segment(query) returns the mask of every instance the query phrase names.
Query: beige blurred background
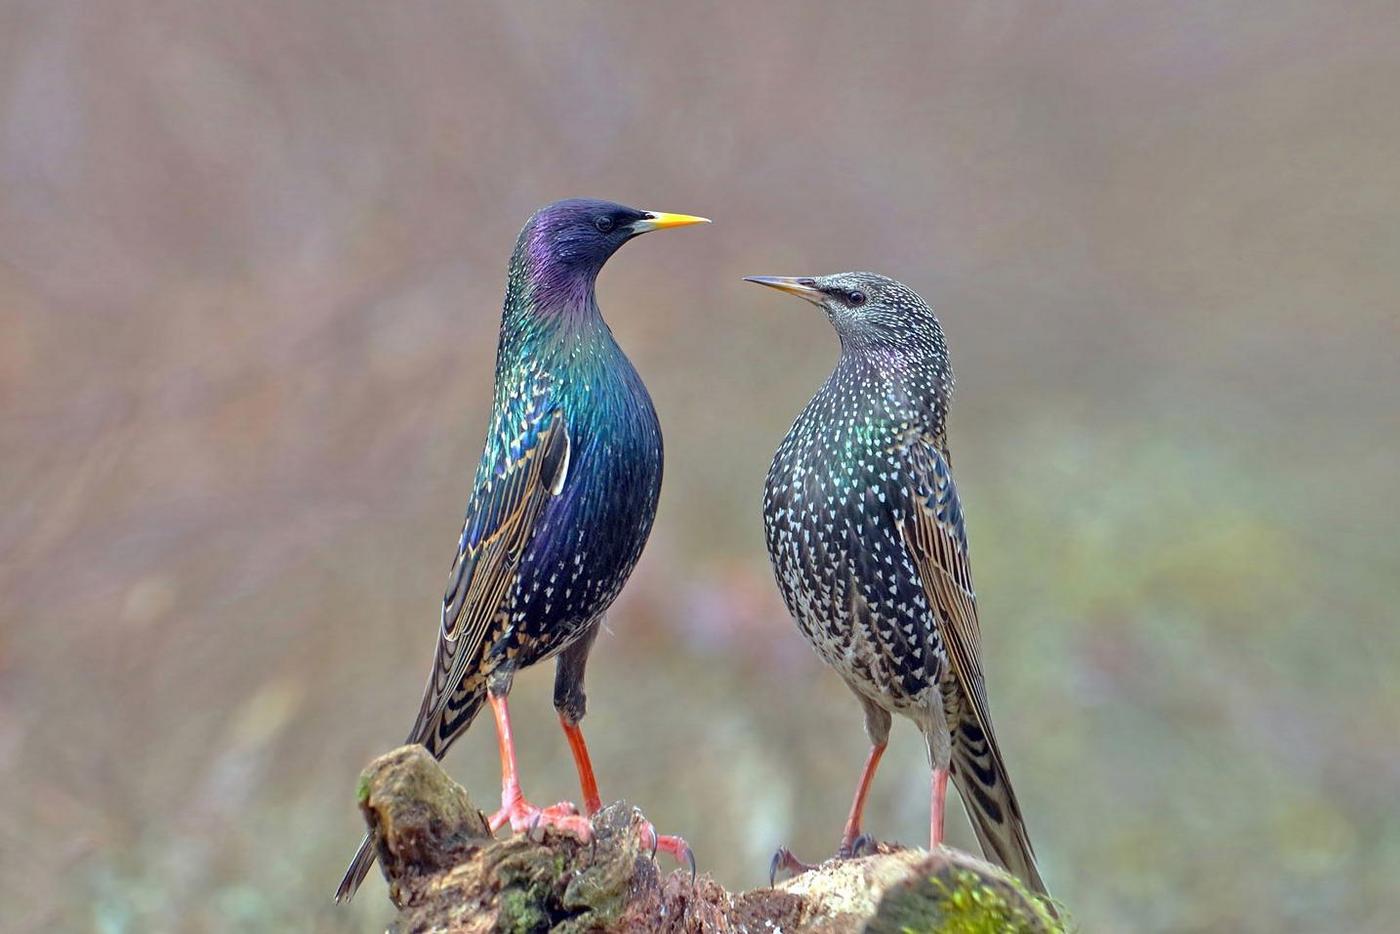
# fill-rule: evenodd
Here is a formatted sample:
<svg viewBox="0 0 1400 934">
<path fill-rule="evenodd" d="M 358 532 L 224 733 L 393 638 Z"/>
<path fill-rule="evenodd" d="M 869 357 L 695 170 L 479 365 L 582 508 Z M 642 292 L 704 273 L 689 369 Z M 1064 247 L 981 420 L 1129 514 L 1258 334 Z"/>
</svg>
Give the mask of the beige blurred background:
<svg viewBox="0 0 1400 934">
<path fill-rule="evenodd" d="M 407 731 L 433 646 L 436 612 L 485 424 L 505 262 L 520 224 L 542 202 L 582 194 L 715 218 L 713 227 L 645 238 L 620 252 L 599 282 L 604 313 L 652 389 L 667 435 L 667 482 L 654 538 L 593 656 L 587 729 L 606 797 L 626 796 L 694 845 L 702 868 L 732 887 L 758 885 L 779 842 L 813 858 L 833 850 L 865 746 L 858 706 L 797 636 L 771 585 L 758 509 L 763 474 L 779 438 L 834 361 L 835 339 L 813 309 L 742 283 L 739 276 L 877 269 L 913 284 L 941 310 L 960 383 L 951 432 L 980 592 L 993 711 L 1049 882 L 1089 931 L 1388 931 L 1400 906 L 1400 505 L 1400 13 L 1393 3 L 1077 4 L 206 3 L 53 1 L 0 4 L 0 915 L 5 930 L 376 931 L 391 915 L 377 872 L 349 910 L 329 898 L 362 828 L 351 798 L 358 769 Z M 545 802 L 577 795 L 543 665 L 518 680 L 515 697 L 527 792 Z M 882 838 L 925 841 L 928 769 L 913 729 L 900 724 L 874 790 L 867 827 Z M 494 737 L 484 721 L 447 758 L 449 769 L 486 805 L 499 793 Z M 957 807 L 952 841 L 976 847 Z"/>
</svg>

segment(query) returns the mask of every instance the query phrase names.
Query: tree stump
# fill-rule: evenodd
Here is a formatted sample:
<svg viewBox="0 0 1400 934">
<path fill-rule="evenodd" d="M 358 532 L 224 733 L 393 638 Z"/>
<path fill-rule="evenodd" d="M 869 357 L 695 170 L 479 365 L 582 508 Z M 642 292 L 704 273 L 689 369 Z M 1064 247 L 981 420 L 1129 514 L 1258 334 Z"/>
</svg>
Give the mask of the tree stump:
<svg viewBox="0 0 1400 934">
<path fill-rule="evenodd" d="M 850 860 L 833 860 L 775 886 L 731 894 L 705 874 L 694 881 L 682 870 L 663 876 L 642 842 L 642 812 L 622 802 L 605 807 L 594 819 L 595 838 L 588 843 L 549 828 L 496 840 L 465 790 L 458 786 L 422 746 L 404 746 L 372 762 L 361 777 L 358 796 L 367 824 L 376 837 L 380 862 L 399 913 L 391 930 L 404 934 L 483 934 L 494 931 L 581 934 L 585 932 L 870 932 L 874 934 L 921 932 L 1038 934 L 1065 930 L 1050 909 L 1005 872 L 967 854 L 944 848 L 934 853 L 879 844 L 874 854 Z"/>
</svg>

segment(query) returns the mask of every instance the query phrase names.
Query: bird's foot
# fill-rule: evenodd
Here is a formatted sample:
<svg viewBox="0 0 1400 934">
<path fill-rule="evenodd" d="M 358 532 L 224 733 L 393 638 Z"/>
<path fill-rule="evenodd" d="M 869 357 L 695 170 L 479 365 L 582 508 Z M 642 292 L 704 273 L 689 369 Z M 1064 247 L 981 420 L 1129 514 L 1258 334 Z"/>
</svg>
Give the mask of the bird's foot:
<svg viewBox="0 0 1400 934">
<path fill-rule="evenodd" d="M 693 885 L 697 871 L 694 854 L 687 842 L 679 836 L 659 835 L 650 821 L 643 821 L 639 828 L 643 843 L 655 859 L 657 852 L 664 852 L 670 855 L 679 863 L 688 866 Z"/>
<path fill-rule="evenodd" d="M 770 863 L 769 879 L 771 888 L 775 883 L 780 869 L 789 872 L 794 876 L 816 868 L 811 864 L 807 864 L 797 859 L 793 853 L 785 846 L 781 846 L 775 853 Z"/>
<path fill-rule="evenodd" d="M 868 834 L 862 833 L 849 840 L 844 839 L 837 852 L 837 858 L 842 859 L 858 858 L 875 852 L 877 844 L 876 840 Z"/>
<path fill-rule="evenodd" d="M 578 808 L 570 802 L 563 802 L 543 808 L 536 806 L 517 793 L 504 803 L 502 808 L 489 817 L 488 824 L 493 833 L 508 824 L 514 833 L 526 832 L 532 834 L 537 829 L 543 827 L 553 827 L 575 834 L 581 841 L 588 842 L 593 838 L 593 831 L 590 821 L 579 814 Z"/>
<path fill-rule="evenodd" d="M 770 887 L 774 885 L 780 870 L 789 872 L 795 876 L 816 868 L 815 865 L 802 862 L 786 847 L 780 847 L 775 853 L 770 864 Z M 840 860 L 857 858 L 875 851 L 876 843 L 873 837 L 863 833 L 849 839 L 844 839 L 838 849 L 835 858 Z"/>
</svg>

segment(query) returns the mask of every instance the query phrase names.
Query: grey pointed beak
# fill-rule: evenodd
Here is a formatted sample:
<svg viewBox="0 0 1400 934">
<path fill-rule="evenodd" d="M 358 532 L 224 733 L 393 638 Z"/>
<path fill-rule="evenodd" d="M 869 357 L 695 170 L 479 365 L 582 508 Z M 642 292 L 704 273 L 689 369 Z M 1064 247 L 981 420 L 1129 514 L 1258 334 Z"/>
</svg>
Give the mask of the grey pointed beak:
<svg viewBox="0 0 1400 934">
<path fill-rule="evenodd" d="M 743 278 L 747 281 L 766 286 L 800 297 L 814 304 L 821 305 L 824 298 L 824 293 L 816 287 L 815 279 L 808 277 L 749 276 Z"/>
</svg>

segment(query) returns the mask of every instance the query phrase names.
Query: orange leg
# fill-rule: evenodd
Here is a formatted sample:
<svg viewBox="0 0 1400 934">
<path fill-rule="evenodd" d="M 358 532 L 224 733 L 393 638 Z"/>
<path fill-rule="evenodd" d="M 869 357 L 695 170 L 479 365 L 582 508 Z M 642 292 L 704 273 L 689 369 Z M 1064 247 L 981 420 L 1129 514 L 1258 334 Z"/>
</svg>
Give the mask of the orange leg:
<svg viewBox="0 0 1400 934">
<path fill-rule="evenodd" d="M 947 769 L 935 768 L 933 774 L 931 801 L 931 849 L 936 848 L 942 845 L 944 830 L 944 819 L 946 800 L 946 790 L 949 773 Z"/>
<path fill-rule="evenodd" d="M 886 743 L 872 746 L 862 770 L 848 818 L 844 828 L 838 855 L 843 857 L 853 855 L 857 848 L 857 843 L 861 835 L 861 824 L 863 811 L 877 767 L 886 748 Z"/>
<path fill-rule="evenodd" d="M 568 741 L 575 763 L 579 778 L 585 815 L 591 817 L 602 809 L 601 800 L 586 743 L 578 725 L 569 723 L 564 716 L 560 715 L 560 723 Z M 659 835 L 648 821 L 641 829 L 647 838 L 647 845 L 654 851 L 667 852 L 679 862 L 688 863 L 693 879 L 696 867 L 693 853 L 684 839 L 677 836 Z"/>
<path fill-rule="evenodd" d="M 585 814 L 591 816 L 601 809 L 601 801 L 590 758 L 584 738 L 577 724 L 570 724 L 561 713 L 559 720 L 568 741 L 576 766 L 580 783 Z"/>
<path fill-rule="evenodd" d="M 576 807 L 569 803 L 562 803 L 546 808 L 539 808 L 526 800 L 520 787 L 513 735 L 506 697 L 487 693 L 496 721 L 502 772 L 502 808 L 489 818 L 489 827 L 493 832 L 508 824 L 514 832 L 527 831 L 540 824 L 550 825 L 573 832 L 585 840 L 591 839 L 592 829 L 588 821 L 578 815 Z"/>
</svg>

